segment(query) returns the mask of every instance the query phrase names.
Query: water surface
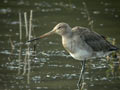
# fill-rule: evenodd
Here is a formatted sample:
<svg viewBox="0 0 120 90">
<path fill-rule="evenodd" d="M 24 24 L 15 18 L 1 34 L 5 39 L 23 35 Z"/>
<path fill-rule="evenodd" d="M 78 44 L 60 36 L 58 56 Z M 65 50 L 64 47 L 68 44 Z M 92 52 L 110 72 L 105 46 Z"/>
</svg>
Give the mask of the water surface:
<svg viewBox="0 0 120 90">
<path fill-rule="evenodd" d="M 24 0 L 2 0 L 0 4 L 0 42 L 0 90 L 57 90 L 76 90 L 77 88 L 76 84 L 78 80 L 79 74 L 81 67 L 81 65 L 79 61 L 73 59 L 63 48 L 61 42 L 61 38 L 57 35 L 46 38 L 37 42 L 37 46 L 36 53 L 37 51 L 37 56 L 31 60 L 30 84 L 27 83 L 27 75 L 22 75 L 23 69 L 23 63 L 21 63 L 21 74 L 18 75 L 18 69 L 19 65 L 18 60 L 20 43 L 19 42 L 19 22 L 18 13 L 21 12 L 22 14 L 22 18 L 24 17 L 23 14 L 26 11 L 29 17 L 29 11 L 33 9 L 33 21 L 34 35 L 37 36 L 49 31 L 59 22 L 64 22 L 68 23 L 72 27 L 79 25 L 89 28 L 87 17 L 84 10 L 83 1 L 73 0 Z M 116 45 L 120 48 L 120 39 L 119 41 L 120 35 L 120 9 L 119 0 L 114 1 L 112 0 L 91 0 L 93 1 L 86 0 L 87 8 L 89 12 L 90 16 L 94 22 L 93 24 L 94 28 L 93 29 L 97 32 L 108 37 L 116 39 Z M 118 60 L 113 62 L 103 59 L 101 60 L 88 61 L 86 65 L 85 80 L 86 85 L 85 86 L 85 90 L 120 90 L 120 68 Z M 22 61 L 24 60 L 26 47 L 23 42 L 22 49 Z M 25 35 L 25 29 L 23 29 L 23 41 L 26 42 Z M 12 41 L 14 46 L 14 50 L 11 49 L 10 38 Z M 33 46 L 31 44 L 31 49 Z M 23 20 L 24 23 L 24 19 Z"/>
</svg>

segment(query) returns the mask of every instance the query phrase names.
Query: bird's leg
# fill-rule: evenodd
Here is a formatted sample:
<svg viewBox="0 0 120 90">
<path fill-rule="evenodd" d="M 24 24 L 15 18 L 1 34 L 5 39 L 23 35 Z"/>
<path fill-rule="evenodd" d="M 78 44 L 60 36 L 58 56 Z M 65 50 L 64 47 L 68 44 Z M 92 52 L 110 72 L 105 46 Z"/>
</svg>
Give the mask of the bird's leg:
<svg viewBox="0 0 120 90">
<path fill-rule="evenodd" d="M 82 85 L 81 82 L 83 78 L 81 77 L 84 77 L 85 65 L 86 60 L 83 60 L 82 63 L 82 67 L 79 78 L 77 85 L 79 89 L 80 89 Z"/>
</svg>

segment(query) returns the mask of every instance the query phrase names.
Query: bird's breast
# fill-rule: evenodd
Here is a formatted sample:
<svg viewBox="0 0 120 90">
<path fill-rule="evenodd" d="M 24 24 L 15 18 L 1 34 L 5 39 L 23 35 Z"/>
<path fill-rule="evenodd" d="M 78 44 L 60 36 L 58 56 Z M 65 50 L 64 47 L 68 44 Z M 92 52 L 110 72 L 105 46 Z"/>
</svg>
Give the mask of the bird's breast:
<svg viewBox="0 0 120 90">
<path fill-rule="evenodd" d="M 74 59 L 79 60 L 83 60 L 91 57 L 92 53 L 91 52 L 88 48 L 85 47 L 84 43 L 80 42 L 78 42 L 76 38 L 68 39 L 62 38 L 62 42 L 63 46 L 69 53 Z"/>
</svg>

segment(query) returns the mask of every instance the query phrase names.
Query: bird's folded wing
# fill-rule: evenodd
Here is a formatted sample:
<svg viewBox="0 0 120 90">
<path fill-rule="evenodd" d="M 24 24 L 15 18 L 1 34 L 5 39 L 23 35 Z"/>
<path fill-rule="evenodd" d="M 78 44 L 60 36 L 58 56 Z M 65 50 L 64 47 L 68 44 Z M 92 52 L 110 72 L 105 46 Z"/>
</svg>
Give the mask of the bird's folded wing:
<svg viewBox="0 0 120 90">
<path fill-rule="evenodd" d="M 86 30 L 84 31 L 80 34 L 80 38 L 84 40 L 94 51 L 109 51 L 116 48 L 116 47 L 111 44 L 104 38 L 102 38 L 104 37 L 100 35 L 95 32 Z"/>
</svg>

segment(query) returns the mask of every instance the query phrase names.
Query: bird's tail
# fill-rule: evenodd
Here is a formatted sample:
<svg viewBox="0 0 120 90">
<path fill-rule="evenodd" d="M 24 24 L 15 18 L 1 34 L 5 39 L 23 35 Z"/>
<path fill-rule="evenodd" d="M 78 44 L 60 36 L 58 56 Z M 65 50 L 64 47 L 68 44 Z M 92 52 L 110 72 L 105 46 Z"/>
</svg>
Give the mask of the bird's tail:
<svg viewBox="0 0 120 90">
<path fill-rule="evenodd" d="M 112 45 L 109 50 L 110 51 L 118 51 L 120 49 L 117 47 Z"/>
</svg>

